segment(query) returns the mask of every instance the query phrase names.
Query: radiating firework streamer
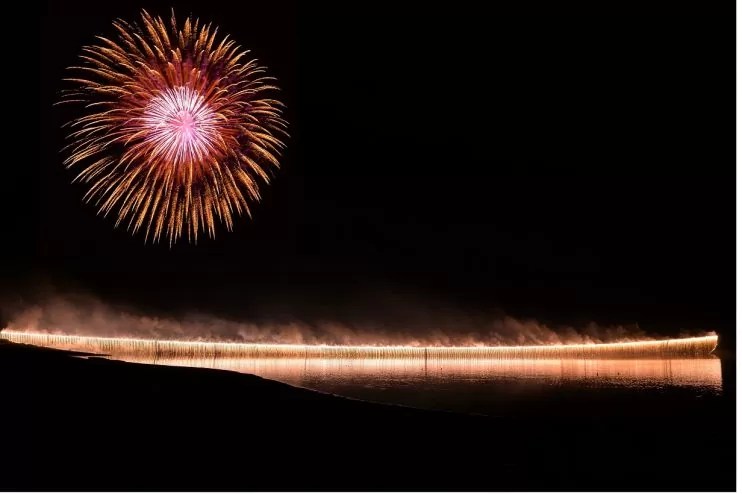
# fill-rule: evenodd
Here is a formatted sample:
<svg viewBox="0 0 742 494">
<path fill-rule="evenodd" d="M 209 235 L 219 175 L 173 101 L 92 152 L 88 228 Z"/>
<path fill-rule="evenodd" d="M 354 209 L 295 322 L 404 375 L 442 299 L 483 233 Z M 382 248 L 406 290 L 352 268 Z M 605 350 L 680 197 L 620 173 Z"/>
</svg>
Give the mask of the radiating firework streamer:
<svg viewBox="0 0 742 494">
<path fill-rule="evenodd" d="M 159 241 L 164 234 L 171 244 L 185 234 L 194 243 L 203 230 L 214 238 L 216 225 L 220 221 L 231 231 L 236 217 L 250 213 L 249 203 L 260 200 L 260 182 L 268 184 L 272 167 L 278 167 L 287 125 L 281 117 L 283 105 L 269 96 L 277 88 L 256 60 L 246 60 L 246 52 L 227 37 L 217 38 L 217 29 L 188 17 L 179 27 L 173 11 L 169 27 L 159 18 L 142 11 L 140 24 L 116 20 L 113 24 L 119 37 L 115 40 L 99 37 L 100 44 L 83 47 L 82 64 L 71 68 L 82 74 L 68 79 L 76 88 L 63 91 L 62 102 L 83 105 L 87 114 L 71 122 L 66 167 L 82 168 L 74 179 L 90 185 L 84 200 L 95 201 L 99 214 L 107 215 L 114 209 L 117 216 L 116 227 L 123 222 L 132 233 L 145 230 L 145 240 Z"/>
<path fill-rule="evenodd" d="M 426 347 L 404 346 L 303 345 L 185 341 L 100 337 L 38 333 L 13 330 L 2 330 L 0 336 L 11 341 L 55 348 L 121 356 L 131 356 L 151 354 L 161 358 L 310 358 L 333 359 L 404 359 L 415 358 L 448 360 L 487 359 L 517 360 L 522 359 L 595 359 L 648 358 L 705 358 L 715 350 L 718 340 L 716 335 L 665 340 L 593 344 L 510 346 L 461 346 L 457 347 L 431 346 Z"/>
</svg>

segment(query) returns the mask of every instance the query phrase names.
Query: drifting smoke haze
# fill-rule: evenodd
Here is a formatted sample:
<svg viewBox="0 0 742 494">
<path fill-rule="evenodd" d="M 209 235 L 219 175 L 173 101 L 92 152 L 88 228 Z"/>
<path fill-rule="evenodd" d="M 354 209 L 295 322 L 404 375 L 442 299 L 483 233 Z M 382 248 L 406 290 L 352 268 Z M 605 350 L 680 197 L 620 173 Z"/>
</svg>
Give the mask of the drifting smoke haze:
<svg viewBox="0 0 742 494">
<path fill-rule="evenodd" d="M 412 329 L 390 324 L 361 323 L 353 324 L 325 321 L 240 322 L 204 314 L 190 314 L 179 317 L 157 317 L 110 305 L 89 296 L 53 296 L 44 302 L 18 308 L 10 313 L 6 327 L 15 330 L 86 336 L 123 337 L 181 340 L 256 343 L 354 345 L 462 346 L 503 345 L 544 345 L 638 341 L 654 339 L 636 326 L 603 326 L 593 323 L 580 327 L 551 327 L 533 320 L 520 320 L 506 315 L 480 320 L 465 316 L 448 316 L 433 324 L 418 325 Z M 680 334 L 679 336 L 695 336 L 699 335 Z"/>
</svg>

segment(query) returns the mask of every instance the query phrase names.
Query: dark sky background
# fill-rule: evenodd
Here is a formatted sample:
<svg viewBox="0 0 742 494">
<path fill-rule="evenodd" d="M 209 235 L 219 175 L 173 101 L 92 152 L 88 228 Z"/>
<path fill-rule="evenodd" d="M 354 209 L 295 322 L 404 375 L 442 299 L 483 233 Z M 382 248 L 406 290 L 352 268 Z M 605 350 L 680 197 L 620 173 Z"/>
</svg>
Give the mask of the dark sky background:
<svg viewBox="0 0 742 494">
<path fill-rule="evenodd" d="M 173 2 L 148 1 L 141 5 L 73 0 L 43 5 L 36 30 L 39 36 L 38 86 L 28 85 L 31 101 L 39 101 L 40 139 L 27 164 L 31 177 L 17 184 L 18 198 L 9 214 L 20 222 L 16 257 L 8 256 L 5 296 L 28 301 L 52 286 L 57 292 L 82 291 L 143 311 L 174 314 L 197 310 L 235 319 L 284 318 L 393 322 L 433 320 L 442 312 L 487 315 L 500 311 L 553 324 L 636 323 L 649 330 L 674 335 L 684 329 L 714 329 L 733 336 L 735 309 L 734 4 L 710 12 L 679 7 L 662 11 L 606 6 L 604 11 L 565 8 L 504 10 L 461 1 L 441 6 L 364 2 L 342 5 L 283 2 L 175 2 L 176 12 L 215 22 L 262 62 L 279 81 L 292 135 L 281 168 L 250 221 L 239 221 L 234 232 L 218 229 L 216 240 L 192 245 L 147 245 L 80 202 L 85 189 L 70 184 L 73 174 L 62 167 L 63 123 L 76 113 L 51 105 L 57 100 L 65 67 L 74 64 L 82 46 L 98 35 L 111 35 L 113 18 L 136 19 L 139 6 L 166 16 Z"/>
</svg>

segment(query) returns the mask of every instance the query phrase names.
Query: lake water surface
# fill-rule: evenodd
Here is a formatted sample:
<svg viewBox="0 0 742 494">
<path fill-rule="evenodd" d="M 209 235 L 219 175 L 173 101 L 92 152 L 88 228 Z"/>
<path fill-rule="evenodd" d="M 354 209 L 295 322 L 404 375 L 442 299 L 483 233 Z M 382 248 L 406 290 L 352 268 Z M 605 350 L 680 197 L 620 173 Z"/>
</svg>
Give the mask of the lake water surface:
<svg viewBox="0 0 742 494">
<path fill-rule="evenodd" d="M 221 359 L 217 358 L 199 359 L 136 358 L 125 355 L 122 360 L 180 366 L 212 368 L 252 374 L 306 388 L 358 399 L 426 408 L 493 415 L 520 413 L 544 413 L 540 406 L 548 406 L 555 414 L 580 412 L 589 415 L 600 409 L 603 416 L 607 413 L 651 415 L 652 402 L 675 400 L 690 402 L 718 397 L 722 390 L 721 361 L 716 357 L 692 359 L 612 360 L 496 360 L 366 359 Z"/>
</svg>

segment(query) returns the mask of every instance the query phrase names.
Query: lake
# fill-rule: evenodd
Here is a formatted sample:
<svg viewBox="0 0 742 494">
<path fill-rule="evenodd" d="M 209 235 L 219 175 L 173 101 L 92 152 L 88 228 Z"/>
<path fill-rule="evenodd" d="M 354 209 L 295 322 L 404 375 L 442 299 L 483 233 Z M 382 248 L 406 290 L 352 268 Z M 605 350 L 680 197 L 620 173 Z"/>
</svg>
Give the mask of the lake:
<svg viewBox="0 0 742 494">
<path fill-rule="evenodd" d="M 252 374 L 301 387 L 358 399 L 424 408 L 491 415 L 542 413 L 539 405 L 549 406 L 553 413 L 592 415 L 600 409 L 600 414 L 623 414 L 652 415 L 651 402 L 674 400 L 693 402 L 718 398 L 722 391 L 721 360 L 715 357 L 688 359 L 608 360 L 476 360 L 386 359 L 279 359 L 161 358 L 124 355 L 121 360 L 143 363 L 220 369 Z M 585 404 L 584 408 L 572 406 L 576 403 Z"/>
</svg>

